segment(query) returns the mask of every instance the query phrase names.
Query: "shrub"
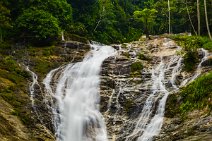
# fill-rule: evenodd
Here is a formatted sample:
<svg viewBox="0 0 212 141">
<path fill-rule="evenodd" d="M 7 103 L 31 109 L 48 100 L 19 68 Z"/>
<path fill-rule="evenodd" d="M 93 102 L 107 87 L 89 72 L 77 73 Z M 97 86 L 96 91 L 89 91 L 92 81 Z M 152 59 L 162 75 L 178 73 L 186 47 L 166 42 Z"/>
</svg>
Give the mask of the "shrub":
<svg viewBox="0 0 212 141">
<path fill-rule="evenodd" d="M 193 50 L 189 50 L 187 51 L 186 52 L 184 56 L 183 55 L 184 61 L 184 65 L 183 69 L 188 72 L 193 71 L 194 71 L 196 64 L 198 61 L 198 54 L 196 50 L 191 51 Z"/>
<path fill-rule="evenodd" d="M 143 66 L 141 62 L 135 62 L 131 64 L 131 71 L 132 73 L 136 72 L 140 72 L 143 68 Z"/>
<path fill-rule="evenodd" d="M 182 102 L 180 106 L 180 111 L 183 113 L 194 110 L 195 109 L 201 109 L 205 107 L 211 108 L 210 109 L 211 111 L 212 107 L 212 103 L 211 99 L 212 95 L 212 86 L 211 88 L 212 80 L 212 71 L 210 71 L 210 72 L 200 77 L 196 80 L 180 91 L 180 95 L 182 98 Z"/>
<path fill-rule="evenodd" d="M 138 55 L 138 59 L 143 60 L 150 60 L 150 58 L 146 55 L 143 53 L 139 53 Z"/>
<path fill-rule="evenodd" d="M 212 51 L 212 41 L 208 42 L 203 45 L 203 48 L 208 50 L 211 51 Z"/>
<path fill-rule="evenodd" d="M 171 36 L 171 38 L 175 40 L 181 45 L 183 49 L 182 51 L 184 55 L 183 57 L 184 59 L 184 67 L 183 69 L 188 72 L 193 71 L 194 71 L 195 66 L 198 61 L 198 54 L 197 49 L 201 47 L 202 47 L 203 43 L 206 42 L 206 38 L 203 38 L 199 36 L 185 36 L 177 35 L 175 36 Z"/>
</svg>

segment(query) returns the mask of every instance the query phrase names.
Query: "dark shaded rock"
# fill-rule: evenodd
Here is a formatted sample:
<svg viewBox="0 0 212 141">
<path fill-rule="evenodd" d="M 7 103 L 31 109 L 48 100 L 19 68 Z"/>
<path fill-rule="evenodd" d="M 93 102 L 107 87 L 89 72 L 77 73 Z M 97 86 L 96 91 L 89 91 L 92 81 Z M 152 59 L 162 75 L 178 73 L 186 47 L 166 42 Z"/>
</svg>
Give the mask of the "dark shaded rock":
<svg viewBox="0 0 212 141">
<path fill-rule="evenodd" d="M 88 49 L 91 47 L 89 46 L 91 45 L 87 44 L 81 42 L 75 41 L 64 41 L 66 42 L 62 43 L 62 46 L 65 47 L 75 49 Z"/>
<path fill-rule="evenodd" d="M 116 49 L 116 50 L 120 50 L 120 45 L 112 45 L 112 47 Z"/>
<path fill-rule="evenodd" d="M 205 67 L 208 66 L 212 66 L 212 56 L 209 56 L 211 57 L 207 57 L 209 58 L 203 62 L 202 63 L 201 65 Z"/>
</svg>

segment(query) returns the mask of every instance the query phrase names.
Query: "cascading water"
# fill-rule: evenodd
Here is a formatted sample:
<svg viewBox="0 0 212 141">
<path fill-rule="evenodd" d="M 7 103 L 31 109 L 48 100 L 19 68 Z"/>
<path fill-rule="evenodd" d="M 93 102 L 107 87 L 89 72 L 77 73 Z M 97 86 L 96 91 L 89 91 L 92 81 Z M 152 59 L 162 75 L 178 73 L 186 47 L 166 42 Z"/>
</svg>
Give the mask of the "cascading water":
<svg viewBox="0 0 212 141">
<path fill-rule="evenodd" d="M 182 87 L 196 79 L 201 73 L 202 69 L 201 67 L 203 62 L 206 60 L 207 60 L 207 58 L 209 55 L 208 51 L 202 48 L 201 49 L 202 54 L 203 52 L 203 56 L 200 62 L 197 67 L 195 72 L 194 75 L 186 79 L 181 83 L 181 87 Z"/>
<path fill-rule="evenodd" d="M 100 77 L 99 75 L 101 67 L 102 62 L 107 58 L 116 54 L 116 50 L 109 46 L 98 45 L 97 43 L 91 45 L 92 49 L 85 57 L 83 61 L 73 64 L 69 64 L 63 68 L 54 70 L 50 72 L 44 80 L 45 89 L 48 94 L 56 99 L 56 102 L 47 99 L 51 104 L 53 110 L 55 126 L 56 128 L 57 140 L 62 141 L 93 141 L 91 140 L 100 141 L 107 141 L 107 134 L 106 129 L 103 118 L 99 110 L 99 87 Z M 55 88 L 51 87 L 51 83 L 53 80 L 53 76 L 58 73 L 60 73 L 59 77 L 56 81 Z"/>
<path fill-rule="evenodd" d="M 27 65 L 26 70 L 27 71 L 31 74 L 32 78 L 32 80 L 31 84 L 29 88 L 30 94 L 30 98 L 33 109 L 35 110 L 35 105 L 34 107 L 35 103 L 34 105 L 35 90 L 35 85 L 39 86 L 40 88 L 38 81 L 38 77 L 34 72 L 29 69 L 29 65 L 28 67 Z"/>
<path fill-rule="evenodd" d="M 131 77 L 127 67 L 138 60 L 137 55 L 139 47 L 133 44 L 127 45 L 127 48 L 119 49 L 121 50 L 117 53 L 112 47 L 95 44 L 91 45 L 92 49 L 85 57 L 82 62 L 74 63 L 69 63 L 68 65 L 62 66 L 49 72 L 43 82 L 45 86 L 45 101 L 48 108 L 51 109 L 53 116 L 53 122 L 56 136 L 58 141 L 108 141 L 106 127 L 103 117 L 99 111 L 99 98 L 100 70 L 103 61 L 110 56 L 115 55 L 115 59 L 111 59 L 113 62 L 108 63 L 110 59 L 105 62 L 112 66 L 112 71 L 103 73 L 106 69 L 103 69 L 102 79 L 104 80 L 111 79 L 113 83 L 110 90 L 107 95 L 108 86 L 104 86 L 102 90 L 106 94 L 102 96 L 108 96 L 108 101 L 105 97 L 103 104 L 103 112 L 108 129 L 109 135 L 109 139 L 120 141 L 153 141 L 154 137 L 158 135 L 162 127 L 166 101 L 170 93 L 178 91 L 182 81 L 182 66 L 183 58 L 176 54 L 176 52 L 181 49 L 171 40 L 167 39 L 163 40 L 160 47 L 156 44 L 162 40 L 157 39 L 152 43 L 156 43 L 155 48 L 152 49 L 151 55 L 154 60 L 141 72 L 141 78 L 137 76 Z M 193 76 L 188 79 L 185 84 L 195 79 L 200 75 L 202 68 L 202 63 L 207 60 L 208 54 L 207 50 L 202 49 L 203 57 L 196 70 Z M 123 53 L 129 52 L 128 59 L 123 58 Z M 103 85 L 108 85 L 109 81 L 104 81 Z M 115 69 L 117 68 L 125 68 L 123 73 L 121 69 Z"/>
<path fill-rule="evenodd" d="M 182 58 L 179 56 L 172 55 L 174 56 L 169 57 L 171 58 L 165 61 L 167 61 L 166 63 L 162 56 L 161 60 L 157 67 L 152 69 L 152 82 L 153 82 L 151 90 L 152 92 L 147 99 L 145 103 L 141 113 L 139 117 L 139 119 L 133 131 L 126 139 L 126 141 L 130 141 L 137 137 L 137 141 L 152 141 L 153 137 L 159 134 L 160 130 L 162 126 L 165 108 L 165 104 L 169 93 L 174 90 L 178 89 L 177 85 L 175 83 L 176 76 L 178 75 L 181 70 L 181 66 Z M 171 84 L 171 88 L 167 89 L 165 84 L 168 80 Z M 153 116 L 154 105 L 158 102 L 158 106 L 157 107 L 156 112 Z M 168 79 L 165 72 L 168 72 L 171 71 L 171 75 Z M 169 66 L 173 66 L 174 63 L 175 65 L 176 66 L 172 67 Z"/>
<path fill-rule="evenodd" d="M 160 130 L 162 126 L 164 114 L 166 101 L 169 93 L 169 89 L 168 91 L 163 83 L 163 82 L 165 79 L 165 72 L 164 68 L 161 68 L 159 75 L 159 83 L 157 82 L 157 78 L 156 80 L 156 84 L 157 85 L 153 84 L 153 90 L 155 89 L 156 92 L 158 92 L 163 95 L 159 103 L 156 113 L 147 126 L 142 136 L 138 138 L 138 141 L 151 141 L 154 136 L 159 134 Z M 181 64 L 182 58 L 178 57 L 177 61 L 177 65 L 173 68 L 171 79 L 170 81 L 172 82 L 172 87 L 175 89 L 177 89 L 177 86 L 174 84 L 176 76 L 181 70 Z M 163 67 L 165 67 L 164 65 Z"/>
</svg>

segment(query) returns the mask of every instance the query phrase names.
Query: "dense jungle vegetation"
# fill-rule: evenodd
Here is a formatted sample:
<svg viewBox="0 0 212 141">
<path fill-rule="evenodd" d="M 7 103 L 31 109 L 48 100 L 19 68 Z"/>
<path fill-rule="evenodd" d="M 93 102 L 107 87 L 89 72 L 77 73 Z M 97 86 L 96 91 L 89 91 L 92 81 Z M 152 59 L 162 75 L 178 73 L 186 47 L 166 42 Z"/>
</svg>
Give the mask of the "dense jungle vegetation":
<svg viewBox="0 0 212 141">
<path fill-rule="evenodd" d="M 190 32 L 195 35 L 208 35 L 209 31 L 209 28 L 212 28 L 212 1 L 210 0 L 205 1 L 193 0 L 15 0 L 0 0 L 0 36 L 1 46 L 7 46 L 2 43 L 4 41 L 11 42 L 30 43 L 38 45 L 42 45 L 51 44 L 61 38 L 62 31 L 67 37 L 74 34 L 105 43 L 114 43 L 127 42 L 138 39 L 143 33 L 156 35 L 164 33 L 175 33 Z"/>
</svg>

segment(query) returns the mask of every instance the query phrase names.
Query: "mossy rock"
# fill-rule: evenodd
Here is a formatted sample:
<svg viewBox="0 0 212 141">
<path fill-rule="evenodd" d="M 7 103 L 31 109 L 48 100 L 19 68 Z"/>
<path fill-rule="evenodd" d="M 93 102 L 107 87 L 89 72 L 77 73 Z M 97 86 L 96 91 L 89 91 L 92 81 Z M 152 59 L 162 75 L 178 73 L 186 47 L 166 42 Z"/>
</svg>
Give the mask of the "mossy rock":
<svg viewBox="0 0 212 141">
<path fill-rule="evenodd" d="M 136 72 L 140 73 L 142 71 L 143 67 L 143 66 L 142 62 L 138 61 L 137 62 L 133 62 L 131 65 L 131 73 L 136 73 Z"/>
<path fill-rule="evenodd" d="M 143 60 L 148 60 L 146 61 L 151 60 L 149 56 L 148 56 L 143 53 L 139 53 L 138 55 L 138 59 Z"/>
</svg>

